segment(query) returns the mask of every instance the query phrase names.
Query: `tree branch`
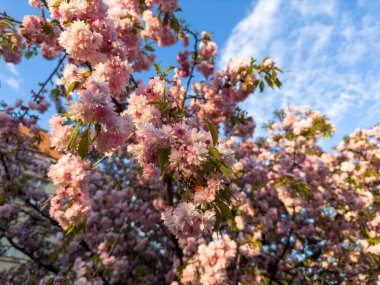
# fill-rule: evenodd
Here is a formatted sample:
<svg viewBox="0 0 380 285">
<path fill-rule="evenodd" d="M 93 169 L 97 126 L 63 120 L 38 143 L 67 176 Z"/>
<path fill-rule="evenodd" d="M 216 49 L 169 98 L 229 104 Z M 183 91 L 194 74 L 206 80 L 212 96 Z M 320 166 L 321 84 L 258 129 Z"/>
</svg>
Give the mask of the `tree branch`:
<svg viewBox="0 0 380 285">
<path fill-rule="evenodd" d="M 0 20 L 6 20 L 19 24 L 23 23 L 21 21 L 17 20 L 12 17 L 8 15 L 4 12 L 0 14 L 1 15 L 3 16 L 0 16 Z"/>
<path fill-rule="evenodd" d="M 199 39 L 197 34 L 190 30 L 186 28 L 184 30 L 189 33 L 193 36 L 195 41 L 194 46 L 193 64 L 192 64 L 190 72 L 189 78 L 186 85 L 186 91 L 185 91 L 181 109 L 182 108 L 183 110 L 186 101 L 188 90 L 189 92 L 190 85 L 192 80 L 194 76 L 195 67 L 197 63 L 198 51 L 198 47 Z"/>
<path fill-rule="evenodd" d="M 0 229 L 0 230 L 4 232 L 4 236 L 11 245 L 18 250 L 27 256 L 33 261 L 41 267 L 46 269 L 46 270 L 55 274 L 57 274 L 59 273 L 59 269 L 54 266 L 49 264 L 45 264 L 40 260 L 33 255 L 34 254 L 28 251 L 24 248 L 16 243 L 13 239 L 5 234 L 5 229 L 1 228 Z"/>
<path fill-rule="evenodd" d="M 52 80 L 53 76 L 57 73 L 60 68 L 65 60 L 67 56 L 67 53 L 65 53 L 64 56 L 62 56 L 58 62 L 57 66 L 54 69 L 47 79 L 42 83 L 40 88 L 37 93 L 34 93 L 32 97 L 33 99 L 31 100 L 36 101 L 41 94 L 42 94 L 48 83 Z M 27 107 L 23 114 L 20 116 L 19 120 L 20 120 L 29 112 L 30 108 L 28 107 Z"/>
</svg>

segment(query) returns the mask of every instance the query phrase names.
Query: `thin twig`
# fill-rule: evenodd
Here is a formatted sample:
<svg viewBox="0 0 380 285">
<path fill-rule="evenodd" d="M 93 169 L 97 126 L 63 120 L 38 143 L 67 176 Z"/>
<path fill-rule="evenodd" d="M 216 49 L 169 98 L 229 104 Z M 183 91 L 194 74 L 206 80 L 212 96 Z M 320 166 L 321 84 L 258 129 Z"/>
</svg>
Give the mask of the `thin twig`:
<svg viewBox="0 0 380 285">
<path fill-rule="evenodd" d="M 124 222 L 118 234 L 117 238 L 112 245 L 110 250 L 109 255 L 112 255 L 113 251 L 116 246 L 116 245 L 118 242 L 123 231 L 124 231 L 124 227 L 126 226 L 127 222 L 128 221 L 124 221 Z"/>
<path fill-rule="evenodd" d="M 16 243 L 14 241 L 12 238 L 6 235 L 5 236 L 6 238 L 11 245 L 18 250 L 27 256 L 33 261 L 40 266 L 44 268 L 48 271 L 53 272 L 51 273 L 57 274 L 59 273 L 59 269 L 49 264 L 45 264 L 40 260 L 35 257 L 34 257 L 33 253 L 30 252 Z M 2 229 L 1 229 L 2 231 L 4 230 Z"/>
<path fill-rule="evenodd" d="M 105 155 L 96 162 L 92 165 L 92 169 L 95 169 L 97 166 L 98 165 L 108 157 L 110 156 Z"/>
<path fill-rule="evenodd" d="M 182 259 L 183 255 L 182 250 L 179 245 L 178 241 L 174 235 L 167 231 L 167 230 L 164 225 L 160 222 L 159 225 L 160 227 L 163 231 L 170 239 L 174 245 L 176 254 L 179 259 L 181 264 L 182 264 Z"/>
<path fill-rule="evenodd" d="M 67 53 L 65 53 L 64 56 L 62 56 L 58 62 L 57 66 L 55 68 L 46 80 L 42 83 L 40 88 L 37 93 L 34 93 L 33 96 L 33 101 L 37 100 L 37 98 L 41 95 L 48 83 L 52 80 L 53 76 L 57 73 L 67 56 Z M 27 113 L 28 113 L 30 109 L 31 108 L 27 107 L 23 114 L 20 116 L 19 120 L 22 120 Z"/>
<path fill-rule="evenodd" d="M 8 14 L 2 13 L 0 17 L 0 20 L 8 20 L 15 23 L 19 24 L 23 23 L 21 21 L 17 20 L 12 17 L 7 15 Z"/>
<path fill-rule="evenodd" d="M 240 264 L 241 256 L 239 250 L 238 253 L 236 261 L 236 267 L 235 271 L 234 284 L 237 285 L 238 283 L 238 279 L 240 268 Z"/>
<path fill-rule="evenodd" d="M 272 271 L 268 285 L 271 285 L 273 281 L 280 283 L 276 278 L 276 275 L 278 270 L 278 266 L 280 262 L 284 257 L 290 246 L 290 239 L 293 232 L 293 229 L 290 229 L 289 233 L 287 237 L 287 241 L 281 254 L 277 259 L 273 267 L 273 271 Z M 293 221 L 295 217 L 295 210 L 293 206 L 293 210 L 292 219 Z"/>
<path fill-rule="evenodd" d="M 183 110 L 186 101 L 188 90 L 189 92 L 191 82 L 194 76 L 194 74 L 195 68 L 197 64 L 198 50 L 198 45 L 199 41 L 198 34 L 197 34 L 190 30 L 186 28 L 184 30 L 189 33 L 193 36 L 195 41 L 194 44 L 194 48 L 193 63 L 190 72 L 189 78 L 186 85 L 186 91 L 185 91 L 181 109 L 182 108 Z"/>
</svg>

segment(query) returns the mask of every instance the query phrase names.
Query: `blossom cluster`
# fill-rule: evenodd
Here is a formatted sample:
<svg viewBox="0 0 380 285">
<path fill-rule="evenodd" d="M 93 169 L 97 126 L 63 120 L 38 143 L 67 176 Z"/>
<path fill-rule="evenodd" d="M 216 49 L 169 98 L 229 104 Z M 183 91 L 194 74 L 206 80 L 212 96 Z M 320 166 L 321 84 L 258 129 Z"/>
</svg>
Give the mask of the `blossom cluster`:
<svg viewBox="0 0 380 285">
<path fill-rule="evenodd" d="M 188 237 L 199 236 L 202 232 L 207 233 L 212 231 L 213 225 L 215 221 L 214 213 L 210 211 L 203 213 L 197 210 L 195 205 L 191 203 L 180 203 L 174 210 L 167 207 L 163 215 L 164 223 L 169 229 L 172 233 L 179 237 Z"/>
<path fill-rule="evenodd" d="M 19 30 L 20 35 L 25 39 L 25 44 L 29 47 L 33 45 L 38 45 L 41 49 L 41 53 L 43 57 L 50 60 L 60 56 L 63 49 L 58 43 L 58 39 L 60 35 L 60 30 L 59 26 L 50 20 L 46 20 L 40 16 L 33 16 L 26 16 L 24 17 Z"/>
<path fill-rule="evenodd" d="M 272 88 L 276 86 L 280 87 L 281 85 L 277 77 L 277 72 L 282 70 L 273 63 L 270 65 L 264 60 L 262 65 L 257 65 L 253 60 L 249 63 L 244 59 L 233 59 L 228 63 L 227 70 L 223 71 L 215 72 L 211 81 L 193 82 L 193 88 L 196 95 L 190 102 L 190 106 L 193 111 L 200 119 L 209 118 L 215 123 L 224 123 L 227 132 L 233 135 L 244 136 L 249 136 L 253 134 L 255 124 L 252 118 L 239 111 L 238 104 L 246 99 L 257 88 L 264 89 L 264 81 L 260 78 L 264 76 L 266 81 Z M 215 49 L 212 44 L 212 48 L 206 49 L 210 54 L 216 53 Z M 207 47 L 211 44 L 209 41 Z M 254 72 L 257 70 L 258 74 Z"/>
<path fill-rule="evenodd" d="M 228 280 L 226 267 L 227 268 L 234 259 L 236 254 L 236 244 L 229 236 L 225 235 L 218 237 L 214 234 L 214 240 L 207 244 L 201 243 L 198 247 L 197 253 L 192 258 L 183 270 L 181 280 L 181 284 L 195 284 L 199 283 L 209 285 L 225 284 Z"/>
<path fill-rule="evenodd" d="M 80 157 L 69 154 L 60 158 L 57 164 L 51 166 L 48 174 L 52 181 L 58 188 L 55 196 L 51 199 L 50 215 L 56 219 L 63 228 L 67 228 L 71 224 L 79 224 L 83 216 L 89 211 L 90 201 L 88 190 L 88 179 L 89 173 L 87 169 L 87 165 L 83 164 Z"/>
</svg>

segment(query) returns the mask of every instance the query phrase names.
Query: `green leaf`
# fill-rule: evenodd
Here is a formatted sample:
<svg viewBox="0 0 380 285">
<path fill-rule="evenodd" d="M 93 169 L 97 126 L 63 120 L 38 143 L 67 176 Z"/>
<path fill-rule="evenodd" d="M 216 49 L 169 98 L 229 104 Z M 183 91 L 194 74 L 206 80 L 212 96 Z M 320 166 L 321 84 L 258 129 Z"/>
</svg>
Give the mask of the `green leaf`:
<svg viewBox="0 0 380 285">
<path fill-rule="evenodd" d="M 166 113 L 170 111 L 170 108 L 171 102 L 167 101 L 168 102 L 162 101 L 152 101 L 147 104 L 152 105 L 157 105 L 159 109 L 162 113 Z"/>
<path fill-rule="evenodd" d="M 95 126 L 96 135 L 99 135 L 101 131 L 101 125 L 98 123 L 96 123 Z"/>
<path fill-rule="evenodd" d="M 74 128 L 70 136 L 69 141 L 67 147 L 68 152 L 70 150 L 71 150 L 76 140 L 79 130 L 79 128 L 81 125 L 79 122 Z"/>
<path fill-rule="evenodd" d="M 218 207 L 216 206 L 215 205 L 214 209 L 216 221 L 215 224 L 215 229 L 218 231 L 220 229 L 222 220 L 222 215 Z"/>
<path fill-rule="evenodd" d="M 379 238 L 371 238 L 367 239 L 367 242 L 371 245 L 373 246 L 379 244 L 380 241 Z"/>
<path fill-rule="evenodd" d="M 62 24 L 63 26 L 70 25 L 74 22 L 71 20 L 66 20 L 68 21 L 64 21 Z"/>
<path fill-rule="evenodd" d="M 165 14 L 165 16 L 163 22 L 163 26 L 167 26 L 169 23 L 170 18 L 169 14 Z"/>
<path fill-rule="evenodd" d="M 11 26 L 7 23 L 0 23 L 0 26 L 10 28 Z"/>
<path fill-rule="evenodd" d="M 220 154 L 217 148 L 213 147 L 212 147 L 210 148 L 209 149 L 209 154 L 215 158 L 219 160 L 220 160 Z"/>
<path fill-rule="evenodd" d="M 162 174 L 165 171 L 169 164 L 169 156 L 171 152 L 171 151 L 170 147 L 166 148 L 159 148 L 160 158 L 160 168 Z"/>
<path fill-rule="evenodd" d="M 265 87 L 264 81 L 260 81 L 259 85 L 260 91 L 261 92 L 265 91 L 264 90 L 264 86 Z"/>
<path fill-rule="evenodd" d="M 155 64 L 157 63 L 154 64 L 156 71 L 157 74 L 161 74 L 161 70 L 162 66 L 161 64 Z"/>
<path fill-rule="evenodd" d="M 225 176 L 230 183 L 230 176 L 228 170 L 228 168 L 223 164 L 222 163 L 219 167 L 219 169 Z"/>
<path fill-rule="evenodd" d="M 148 51 L 154 52 L 156 50 L 150 45 L 148 44 L 144 46 L 144 49 Z"/>
<path fill-rule="evenodd" d="M 79 143 L 78 149 L 78 153 L 81 158 L 84 159 L 88 153 L 88 150 L 90 145 L 89 132 L 89 128 L 87 128 L 83 133 L 81 137 L 81 139 Z"/>
<path fill-rule="evenodd" d="M 173 16 L 170 20 L 170 25 L 173 30 L 177 32 L 179 32 L 180 26 L 180 25 L 177 19 Z"/>
<path fill-rule="evenodd" d="M 274 87 L 273 82 L 271 77 L 267 75 L 267 76 L 264 77 L 268 85 L 272 88 Z"/>
<path fill-rule="evenodd" d="M 43 33 L 45 33 L 47 35 L 51 35 L 53 32 L 53 28 L 51 27 L 52 26 L 46 23 L 43 27 Z"/>
<path fill-rule="evenodd" d="M 60 1 L 56 1 L 52 6 L 54 8 L 60 8 L 58 7 L 62 4 L 61 3 Z"/>
<path fill-rule="evenodd" d="M 95 265 L 99 264 L 101 261 L 101 260 L 98 254 L 94 254 L 92 257 L 92 260 L 94 264 Z"/>
<path fill-rule="evenodd" d="M 213 123 L 211 120 L 207 119 L 209 129 L 212 137 L 214 147 L 217 144 L 218 140 L 218 129 L 216 125 L 214 124 Z"/>
<path fill-rule="evenodd" d="M 296 193 L 302 195 L 306 195 L 310 194 L 310 188 L 308 184 L 301 182 L 303 181 L 296 180 L 292 177 L 288 176 L 284 176 L 280 181 L 275 184 L 275 187 L 280 187 L 282 186 L 289 187 Z"/>
<path fill-rule="evenodd" d="M 82 218 L 81 220 L 78 224 L 72 223 L 67 229 L 65 235 L 69 235 L 72 234 L 73 236 L 77 236 L 84 228 L 85 226 L 85 224 Z"/>
<path fill-rule="evenodd" d="M 69 224 L 71 225 L 67 228 L 66 233 L 66 235 L 68 235 L 74 232 L 75 228 L 76 228 L 75 224 Z"/>
<path fill-rule="evenodd" d="M 258 240 L 251 240 L 250 243 L 252 246 L 261 248 L 262 246 L 262 242 Z"/>
<path fill-rule="evenodd" d="M 232 231 L 236 231 L 236 227 L 233 220 L 233 216 L 230 208 L 226 203 L 221 200 L 216 200 L 216 203 L 227 223 L 227 224 Z"/>
<path fill-rule="evenodd" d="M 213 162 L 207 161 L 203 163 L 203 168 L 207 173 L 212 174 L 214 173 L 214 164 L 212 163 Z"/>
<path fill-rule="evenodd" d="M 9 19 L 4 18 L 0 20 L 2 20 L 2 21 L 7 23 L 13 27 L 15 26 L 15 23 L 14 23 Z"/>
<path fill-rule="evenodd" d="M 51 23 L 53 23 L 57 25 L 61 24 L 60 23 L 57 19 L 53 19 L 52 21 L 51 19 Z"/>
<path fill-rule="evenodd" d="M 228 186 L 224 188 L 219 191 L 218 192 L 217 197 L 218 195 L 218 199 L 225 200 L 223 201 L 229 202 L 233 196 L 231 191 L 229 187 Z"/>
<path fill-rule="evenodd" d="M 176 67 L 173 66 L 169 66 L 168 69 L 167 67 L 164 74 L 166 75 L 172 70 Z"/>
<path fill-rule="evenodd" d="M 224 174 L 228 181 L 230 182 L 229 167 L 224 162 L 220 160 L 216 160 L 215 163 L 220 171 Z"/>
<path fill-rule="evenodd" d="M 12 51 L 17 52 L 18 50 L 17 44 L 16 46 L 14 43 L 10 42 L 11 47 Z"/>
<path fill-rule="evenodd" d="M 140 23 L 134 23 L 133 27 L 136 29 L 143 30 L 144 30 L 144 29 L 143 25 L 142 27 Z"/>
<path fill-rule="evenodd" d="M 90 143 L 92 143 L 96 140 L 99 135 L 101 131 L 102 126 L 100 125 L 102 124 L 96 123 L 95 126 L 95 133 L 94 137 L 90 140 Z"/>
<path fill-rule="evenodd" d="M 309 185 L 306 184 L 300 181 L 296 181 L 295 183 L 291 184 L 291 188 L 297 193 L 301 195 L 306 195 L 310 194 L 310 189 Z"/>
<path fill-rule="evenodd" d="M 96 123 L 95 126 L 95 134 L 92 140 L 93 143 L 99 135 L 101 131 L 102 126 L 100 125 L 102 124 Z"/>
<path fill-rule="evenodd" d="M 79 82 L 77 81 L 75 81 L 71 83 L 68 88 L 67 93 L 67 98 L 71 93 L 79 84 Z"/>
<path fill-rule="evenodd" d="M 277 78 L 276 77 L 275 84 L 278 88 L 281 88 L 282 84 L 280 80 Z"/>
</svg>

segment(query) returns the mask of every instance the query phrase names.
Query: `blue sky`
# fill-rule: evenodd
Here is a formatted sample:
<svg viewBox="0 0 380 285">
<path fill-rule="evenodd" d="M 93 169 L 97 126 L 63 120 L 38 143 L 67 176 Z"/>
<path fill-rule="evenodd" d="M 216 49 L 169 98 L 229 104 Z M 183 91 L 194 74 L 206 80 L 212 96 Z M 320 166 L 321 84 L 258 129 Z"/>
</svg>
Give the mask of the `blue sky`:
<svg viewBox="0 0 380 285">
<path fill-rule="evenodd" d="M 374 0 L 196 0 L 180 0 L 183 11 L 180 16 L 188 21 L 194 30 L 214 32 L 216 41 L 219 46 L 218 66 L 224 68 L 230 57 L 258 57 L 271 56 L 286 72 L 283 76 L 284 87 L 277 92 L 269 91 L 262 95 L 253 95 L 244 106 L 254 117 L 259 125 L 272 118 L 273 110 L 289 105 L 308 105 L 328 115 L 337 128 L 337 132 L 334 138 L 323 142 L 327 147 L 338 143 L 342 136 L 350 133 L 357 128 L 368 128 L 380 121 L 380 16 L 380 1 Z M 37 83 L 45 80 L 55 63 L 34 58 L 16 66 L 0 63 L 0 78 L 1 82 L 0 99 L 11 103 L 18 98 L 28 98 L 31 89 L 38 89 Z M 5 10 L 19 19 L 24 14 L 33 14 L 36 10 L 27 6 L 27 0 L 0 0 L 0 11 Z M 175 59 L 175 49 L 166 49 L 159 55 L 164 65 L 173 64 Z M 41 118 L 42 127 L 48 128 L 46 122 L 51 116 L 50 112 Z M 257 133 L 263 136 L 263 132 L 259 127 Z"/>
</svg>

